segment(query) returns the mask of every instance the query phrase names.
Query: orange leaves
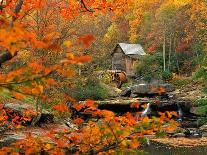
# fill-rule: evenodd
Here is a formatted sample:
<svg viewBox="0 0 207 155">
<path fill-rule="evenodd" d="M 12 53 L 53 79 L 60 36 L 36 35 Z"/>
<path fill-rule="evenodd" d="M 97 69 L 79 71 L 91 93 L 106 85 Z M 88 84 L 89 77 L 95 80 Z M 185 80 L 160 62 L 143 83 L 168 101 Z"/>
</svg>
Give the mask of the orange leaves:
<svg viewBox="0 0 207 155">
<path fill-rule="evenodd" d="M 3 48 L 4 47 L 9 50 L 9 51 L 13 56 L 19 51 L 25 48 L 33 46 L 33 47 L 38 48 L 40 47 L 41 48 L 46 45 L 42 42 L 38 41 L 36 35 L 31 32 L 29 32 L 25 29 L 24 28 L 21 24 L 15 22 L 12 28 L 7 22 L 5 22 L 1 25 L 0 32 L 0 44 Z"/>
<path fill-rule="evenodd" d="M 24 73 L 25 69 L 26 68 L 22 68 L 9 72 L 6 76 L 6 82 L 10 82 L 14 80 L 16 78 L 17 79 Z"/>
<path fill-rule="evenodd" d="M 115 114 L 111 111 L 107 110 L 103 110 L 102 109 L 101 114 L 103 118 L 104 116 L 105 120 L 109 121 L 115 117 Z"/>
<path fill-rule="evenodd" d="M 148 117 L 144 117 L 142 120 L 143 123 L 150 123 L 151 121 Z"/>
<path fill-rule="evenodd" d="M 32 94 L 35 95 L 39 95 L 43 93 L 43 86 L 41 85 L 37 85 L 33 88 L 32 89 Z"/>
<path fill-rule="evenodd" d="M 92 57 L 87 55 L 82 56 L 76 57 L 75 62 L 79 63 L 83 63 L 88 62 L 92 60 Z"/>
<path fill-rule="evenodd" d="M 20 93 L 14 92 L 12 93 L 13 95 L 16 99 L 23 100 L 25 97 L 25 95 Z"/>
<path fill-rule="evenodd" d="M 139 122 L 135 121 L 134 116 L 130 113 L 128 113 L 123 116 L 117 116 L 111 111 L 95 109 L 94 105 L 94 101 L 88 100 L 83 104 L 74 104 L 73 107 L 78 111 L 92 108 L 96 112 L 98 111 L 100 115 L 97 116 L 105 117 L 98 121 L 89 120 L 88 122 L 80 118 L 73 119 L 73 123 L 78 124 L 78 130 L 72 131 L 65 131 L 57 132 L 53 130 L 47 135 L 53 143 L 52 144 L 48 144 L 41 141 L 36 138 L 29 137 L 25 140 L 17 143 L 19 144 L 14 147 L 22 146 L 21 149 L 29 152 L 39 151 L 43 150 L 50 154 L 54 153 L 57 154 L 66 148 L 79 148 L 76 153 L 84 154 L 88 154 L 92 150 L 95 152 L 100 152 L 100 149 L 104 151 L 100 153 L 106 153 L 115 151 L 109 148 L 115 144 L 118 149 L 123 152 L 127 149 L 128 152 L 138 148 L 140 145 L 138 138 L 142 137 L 145 135 L 154 134 L 154 132 L 159 130 L 171 132 L 176 129 L 176 125 L 173 121 L 169 122 L 163 123 L 157 118 L 152 119 L 147 117 L 143 117 Z M 60 104 L 55 107 L 61 111 L 62 111 L 62 104 Z M 165 117 L 168 115 L 174 115 L 174 112 L 166 114 Z M 14 119 L 18 119 L 18 117 L 14 117 Z"/>
<path fill-rule="evenodd" d="M 78 111 L 79 111 L 85 107 L 83 104 L 81 104 L 75 103 L 75 105 L 74 103 L 72 107 Z"/>
<path fill-rule="evenodd" d="M 44 149 L 46 151 L 50 150 L 52 148 L 51 144 L 45 144 Z"/>
<path fill-rule="evenodd" d="M 93 106 L 94 105 L 94 101 L 92 100 L 86 100 L 86 101 L 85 105 L 89 107 Z"/>
<path fill-rule="evenodd" d="M 93 41 L 95 41 L 95 37 L 93 35 L 87 34 L 85 35 L 84 35 L 80 37 L 79 38 L 77 42 L 79 46 L 80 45 L 81 45 L 82 43 L 84 48 L 88 48 Z"/>
<path fill-rule="evenodd" d="M 88 62 L 92 60 L 92 57 L 88 55 L 84 55 L 80 56 L 82 55 L 78 56 L 74 56 L 73 54 L 68 54 L 68 56 L 67 54 L 68 58 L 61 61 L 61 63 L 68 64 L 75 64 L 82 65 L 84 63 Z"/>
<path fill-rule="evenodd" d="M 46 80 L 47 85 L 56 85 L 57 83 L 54 79 L 50 78 Z"/>
<path fill-rule="evenodd" d="M 140 103 L 138 102 L 134 102 L 136 103 L 132 103 L 130 106 L 130 108 L 134 108 L 138 109 L 140 107 Z"/>
<path fill-rule="evenodd" d="M 64 112 L 68 111 L 68 107 L 63 103 L 61 103 L 56 105 L 52 108 L 60 112 Z"/>
<path fill-rule="evenodd" d="M 164 87 L 160 87 L 158 90 L 158 92 L 160 95 L 166 93 L 166 89 Z"/>
<path fill-rule="evenodd" d="M 137 149 L 140 145 L 140 142 L 136 140 L 134 140 L 130 143 L 130 147 L 133 149 Z"/>
<path fill-rule="evenodd" d="M 2 110 L 4 106 L 3 104 L 0 104 L 0 110 Z"/>
<path fill-rule="evenodd" d="M 43 66 L 36 62 L 31 62 L 33 63 L 29 63 L 28 65 L 36 74 L 41 72 L 43 70 Z"/>
<path fill-rule="evenodd" d="M 78 125 L 80 125 L 85 121 L 83 119 L 79 118 L 78 118 L 73 121 L 73 122 Z"/>
</svg>

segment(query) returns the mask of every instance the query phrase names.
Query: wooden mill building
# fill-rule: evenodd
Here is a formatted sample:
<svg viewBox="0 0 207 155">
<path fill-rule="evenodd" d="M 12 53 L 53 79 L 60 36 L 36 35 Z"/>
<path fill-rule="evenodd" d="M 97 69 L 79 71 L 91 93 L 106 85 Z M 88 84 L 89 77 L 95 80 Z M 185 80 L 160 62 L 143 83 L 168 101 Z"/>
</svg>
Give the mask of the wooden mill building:
<svg viewBox="0 0 207 155">
<path fill-rule="evenodd" d="M 138 61 L 140 57 L 146 55 L 146 54 L 143 49 L 141 45 L 139 44 L 132 44 L 122 43 L 118 43 L 114 49 L 111 55 L 112 57 L 112 70 L 118 70 L 125 71 L 128 77 L 129 76 L 134 76 L 135 74 L 135 65 L 137 61 Z"/>
</svg>

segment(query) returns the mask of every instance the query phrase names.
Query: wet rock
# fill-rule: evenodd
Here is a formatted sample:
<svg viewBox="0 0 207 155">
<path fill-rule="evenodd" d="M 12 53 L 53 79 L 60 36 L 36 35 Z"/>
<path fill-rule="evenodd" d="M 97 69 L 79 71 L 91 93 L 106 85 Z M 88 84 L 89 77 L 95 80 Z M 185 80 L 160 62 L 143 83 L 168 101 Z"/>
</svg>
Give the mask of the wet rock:
<svg viewBox="0 0 207 155">
<path fill-rule="evenodd" d="M 201 132 L 203 137 L 207 137 L 207 125 L 204 125 L 200 127 L 199 130 Z"/>
<path fill-rule="evenodd" d="M 202 133 L 196 128 L 186 128 L 186 131 L 184 133 L 186 137 L 196 138 L 201 137 L 202 137 Z"/>
<path fill-rule="evenodd" d="M 167 84 L 161 84 L 158 86 L 164 88 L 166 92 L 171 92 L 175 91 L 175 87 L 171 84 L 165 83 Z"/>
<path fill-rule="evenodd" d="M 1 126 L 0 129 L 0 133 L 2 133 L 8 130 L 8 128 L 5 124 L 4 126 Z"/>
<path fill-rule="evenodd" d="M 64 120 L 64 124 L 62 124 L 62 127 L 67 128 L 71 130 L 78 130 L 78 126 L 73 123 L 71 119 L 67 118 L 69 119 Z"/>
<path fill-rule="evenodd" d="M 147 95 L 145 96 L 152 95 L 161 95 L 166 94 L 170 92 L 173 92 L 175 89 L 173 85 L 169 84 L 165 83 L 167 84 L 160 84 L 145 83 L 141 84 L 135 85 L 131 87 L 132 94 L 134 94 L 138 96 L 143 95 Z"/>
<path fill-rule="evenodd" d="M 207 111 L 207 106 L 199 106 L 197 107 L 193 106 L 190 110 L 190 112 L 194 114 L 199 115 L 205 116 L 207 114 L 206 109 Z"/>
<path fill-rule="evenodd" d="M 200 127 L 199 130 L 203 132 L 207 132 L 207 125 L 204 125 Z"/>
<path fill-rule="evenodd" d="M 151 88 L 149 84 L 138 84 L 140 85 L 135 85 L 131 87 L 131 90 L 133 94 L 147 94 L 151 93 Z"/>
<path fill-rule="evenodd" d="M 4 137 L 0 138 L 0 148 L 10 145 L 10 144 L 15 142 L 19 140 L 22 140 L 26 138 L 26 135 L 22 134 L 18 134 L 20 133 L 16 134 L 12 134 L 6 135 Z"/>
<path fill-rule="evenodd" d="M 124 97 L 130 97 L 131 95 L 131 88 L 127 88 L 121 92 L 121 96 Z"/>
<path fill-rule="evenodd" d="M 176 133 L 171 136 L 175 138 L 181 137 L 185 137 L 185 134 L 183 133 Z"/>
</svg>

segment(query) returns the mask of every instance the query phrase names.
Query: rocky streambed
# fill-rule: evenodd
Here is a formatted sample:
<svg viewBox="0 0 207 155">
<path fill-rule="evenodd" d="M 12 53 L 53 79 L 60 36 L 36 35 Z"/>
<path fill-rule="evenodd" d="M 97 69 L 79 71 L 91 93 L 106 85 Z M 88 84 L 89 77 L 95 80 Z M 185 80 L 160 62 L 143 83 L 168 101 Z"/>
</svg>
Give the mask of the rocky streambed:
<svg viewBox="0 0 207 155">
<path fill-rule="evenodd" d="M 163 84 L 156 83 L 152 84 L 140 83 L 127 88 L 121 92 L 121 97 L 114 98 L 110 100 L 97 101 L 100 109 L 107 109 L 113 111 L 118 114 L 122 114 L 126 112 L 141 112 L 150 117 L 153 116 L 158 116 L 158 112 L 176 111 L 180 117 L 175 120 L 180 123 L 180 126 L 175 132 L 168 135 L 168 138 L 157 138 L 153 136 L 149 136 L 150 145 L 146 145 L 144 148 L 145 151 L 155 155 L 176 154 L 186 154 L 190 155 L 199 154 L 203 155 L 206 154 L 207 148 L 207 125 L 205 125 L 207 118 L 206 116 L 199 113 L 199 109 L 203 108 L 195 104 L 195 99 L 201 99 L 207 97 L 202 93 L 194 86 L 192 89 L 189 85 L 188 88 L 183 91 L 175 89 L 171 84 Z M 141 105 L 147 105 L 145 106 L 139 106 L 139 108 L 131 108 L 132 103 L 138 103 Z"/>
<path fill-rule="evenodd" d="M 148 137 L 149 141 L 149 145 L 142 146 L 146 153 L 147 152 L 160 155 L 169 154 L 184 154 L 192 155 L 196 153 L 201 153 L 206 152 L 207 144 L 207 125 L 206 125 L 198 120 L 202 119 L 207 120 L 205 117 L 198 114 L 195 109 L 197 108 L 192 100 L 177 97 L 175 93 L 176 91 L 172 86 L 168 84 L 164 84 L 155 86 L 141 84 L 124 90 L 119 97 L 114 97 L 110 99 L 98 101 L 94 101 L 98 104 L 98 109 L 104 109 L 114 111 L 117 115 L 121 115 L 127 112 L 140 112 L 144 116 L 159 116 L 158 112 L 175 111 L 178 113 L 179 117 L 174 119 L 181 124 L 179 128 L 173 133 L 168 134 L 168 137 L 162 138 L 157 138 L 151 135 Z M 54 116 L 48 112 L 44 110 L 39 122 L 45 125 L 37 127 L 27 127 L 32 123 L 32 119 L 25 123 L 25 128 L 28 130 L 22 129 L 18 129 L 8 130 L 7 126 L 0 128 L 1 131 L 0 136 L 0 147 L 5 146 L 17 140 L 24 139 L 29 131 L 35 136 L 40 137 L 45 134 L 49 127 L 55 128 L 58 130 L 64 130 L 70 128 L 76 128 L 73 126 L 69 126 L 64 122 L 56 124 L 53 121 Z M 7 102 L 4 105 L 4 109 L 8 110 L 12 110 L 12 113 L 15 113 L 21 116 L 25 115 L 24 111 L 35 111 L 34 107 L 21 102 L 17 102 L 15 99 L 15 103 L 11 103 Z M 134 103 L 138 103 L 141 105 L 137 108 L 133 108 L 131 105 Z M 30 117 L 34 118 L 36 115 L 31 115 Z"/>
</svg>

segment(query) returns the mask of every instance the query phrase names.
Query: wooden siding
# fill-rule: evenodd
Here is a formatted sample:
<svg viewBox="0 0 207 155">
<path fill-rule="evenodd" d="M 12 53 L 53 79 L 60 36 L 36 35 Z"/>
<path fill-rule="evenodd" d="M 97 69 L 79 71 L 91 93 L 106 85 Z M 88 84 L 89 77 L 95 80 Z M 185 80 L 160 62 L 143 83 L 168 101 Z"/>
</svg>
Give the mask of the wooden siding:
<svg viewBox="0 0 207 155">
<path fill-rule="evenodd" d="M 124 71 L 126 70 L 125 59 L 125 55 L 120 47 L 118 46 L 119 47 L 115 48 L 115 51 L 112 56 L 112 69 L 115 70 L 120 70 Z"/>
<path fill-rule="evenodd" d="M 112 55 L 112 70 L 121 70 L 126 72 L 127 76 L 134 76 L 135 74 L 135 65 L 138 60 L 132 58 L 124 54 L 124 53 L 120 47 L 121 46 L 117 46 L 114 50 L 113 54 Z"/>
</svg>

